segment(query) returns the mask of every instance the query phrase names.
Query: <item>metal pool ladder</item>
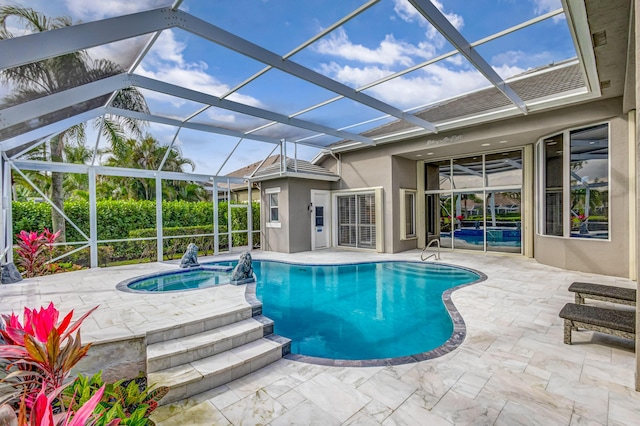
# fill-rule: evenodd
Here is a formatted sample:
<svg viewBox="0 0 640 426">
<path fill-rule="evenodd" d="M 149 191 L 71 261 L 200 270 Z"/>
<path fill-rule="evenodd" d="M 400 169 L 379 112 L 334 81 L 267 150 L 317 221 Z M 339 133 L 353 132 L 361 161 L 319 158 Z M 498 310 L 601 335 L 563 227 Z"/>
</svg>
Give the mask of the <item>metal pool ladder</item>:
<svg viewBox="0 0 640 426">
<path fill-rule="evenodd" d="M 436 239 L 431 240 L 424 248 L 421 253 L 421 260 L 424 261 L 428 260 L 430 258 L 434 256 L 435 260 L 440 260 L 440 242 L 439 238 L 434 238 Z M 435 253 L 430 254 L 425 257 L 425 254 L 426 250 L 435 242 L 437 247 L 437 252 Z"/>
</svg>

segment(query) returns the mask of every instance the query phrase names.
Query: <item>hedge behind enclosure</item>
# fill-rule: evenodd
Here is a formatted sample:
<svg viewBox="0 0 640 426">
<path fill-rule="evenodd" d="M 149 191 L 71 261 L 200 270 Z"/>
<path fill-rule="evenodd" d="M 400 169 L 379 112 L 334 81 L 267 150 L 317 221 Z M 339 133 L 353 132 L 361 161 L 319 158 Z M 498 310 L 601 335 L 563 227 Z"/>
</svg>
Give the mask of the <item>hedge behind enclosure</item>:
<svg viewBox="0 0 640 426">
<path fill-rule="evenodd" d="M 98 240 L 124 239 L 129 238 L 131 231 L 156 228 L 156 210 L 155 201 L 133 201 L 105 200 L 96 202 L 98 235 Z M 164 201 L 162 205 L 163 213 L 163 228 L 206 227 L 213 233 L 213 207 L 211 202 Z M 13 230 L 14 238 L 21 230 L 41 232 L 45 227 L 51 229 L 51 206 L 47 203 L 25 202 L 13 202 Z M 85 201 L 67 201 L 64 210 L 66 215 L 84 232 L 89 236 L 89 203 Z M 246 208 L 232 208 L 232 229 L 238 230 L 247 228 Z M 227 202 L 219 202 L 219 224 L 221 232 L 227 228 L 228 207 Z M 85 240 L 74 227 L 67 223 L 67 241 L 72 242 Z M 260 204 L 255 202 L 252 205 L 253 229 L 260 229 Z"/>
</svg>

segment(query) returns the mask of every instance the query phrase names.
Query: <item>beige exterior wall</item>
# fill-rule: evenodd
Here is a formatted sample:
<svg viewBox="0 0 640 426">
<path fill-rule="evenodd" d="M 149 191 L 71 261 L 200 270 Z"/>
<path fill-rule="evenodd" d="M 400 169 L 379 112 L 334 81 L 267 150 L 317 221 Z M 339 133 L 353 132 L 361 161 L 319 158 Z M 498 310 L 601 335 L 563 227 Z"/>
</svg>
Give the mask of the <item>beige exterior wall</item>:
<svg viewBox="0 0 640 426">
<path fill-rule="evenodd" d="M 330 190 L 330 182 L 303 179 L 283 178 L 262 182 L 261 196 L 262 210 L 263 214 L 261 216 L 262 250 L 290 253 L 311 250 L 311 224 L 312 216 L 307 207 L 311 201 L 311 190 Z M 279 188 L 279 213 L 280 227 L 268 227 L 267 222 L 269 215 L 269 195 L 266 190 Z"/>
<path fill-rule="evenodd" d="M 567 269 L 625 277 L 629 276 L 629 237 L 628 233 L 629 213 L 629 204 L 628 183 L 629 179 L 628 146 L 628 122 L 625 116 L 610 119 L 610 147 L 609 151 L 610 165 L 609 241 L 601 241 L 589 239 L 550 237 L 537 235 L 534 244 L 535 259 L 542 263 Z"/>
<path fill-rule="evenodd" d="M 416 161 L 407 159 L 402 157 L 392 156 L 392 185 L 391 194 L 388 195 L 388 199 L 391 199 L 392 213 L 391 219 L 386 222 L 391 225 L 393 238 L 392 243 L 392 252 L 394 253 L 413 249 L 417 248 L 417 238 L 405 240 L 401 240 L 402 233 L 400 228 L 402 223 L 400 204 L 404 202 L 400 195 L 400 189 L 417 189 L 417 174 Z M 416 217 L 416 221 L 420 220 L 424 221 L 424 217 Z M 419 196 L 425 197 L 423 194 L 416 194 L 416 199 Z"/>
<path fill-rule="evenodd" d="M 382 187 L 382 219 L 384 224 L 383 235 L 383 252 L 392 254 L 394 237 L 393 226 L 393 203 L 391 198 L 392 188 L 392 161 L 389 147 L 375 148 L 341 154 L 342 166 L 342 179 L 332 185 L 332 190 L 355 189 L 362 189 L 378 187 Z"/>
<path fill-rule="evenodd" d="M 291 217 L 289 213 L 289 191 L 288 186 L 289 180 L 285 178 L 281 179 L 270 180 L 262 182 L 260 194 L 261 198 L 262 213 L 261 218 L 261 249 L 269 251 L 274 251 L 288 253 L 290 252 L 289 241 L 289 221 Z M 279 213 L 280 227 L 270 227 L 267 225 L 269 217 L 269 194 L 265 193 L 269 189 L 274 189 L 276 188 L 280 189 L 278 200 L 279 204 Z"/>
</svg>

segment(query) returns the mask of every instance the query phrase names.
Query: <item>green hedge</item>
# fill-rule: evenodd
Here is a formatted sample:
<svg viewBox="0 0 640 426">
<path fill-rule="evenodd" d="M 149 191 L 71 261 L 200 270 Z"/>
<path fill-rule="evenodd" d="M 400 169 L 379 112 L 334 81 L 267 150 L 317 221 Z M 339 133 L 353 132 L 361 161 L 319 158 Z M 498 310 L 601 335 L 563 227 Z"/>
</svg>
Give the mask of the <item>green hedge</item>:
<svg viewBox="0 0 640 426">
<path fill-rule="evenodd" d="M 98 239 L 103 240 L 128 238 L 131 231 L 143 229 L 156 228 L 155 218 L 156 208 L 154 201 L 130 201 L 106 200 L 96 202 L 97 215 Z M 162 204 L 163 216 L 163 228 L 168 228 L 211 225 L 213 221 L 213 208 L 210 202 L 167 201 Z M 47 203 L 25 202 L 13 202 L 13 226 L 14 236 L 22 230 L 41 232 L 46 227 L 51 229 L 51 208 Z M 84 233 L 89 234 L 89 203 L 85 201 L 65 201 L 64 212 Z M 232 208 L 232 229 L 246 229 L 247 224 L 245 208 Z M 228 209 L 227 202 L 219 202 L 219 226 L 226 227 L 227 223 Z M 84 240 L 74 227 L 67 224 L 67 241 L 80 241 Z M 260 223 L 260 204 L 252 203 L 254 229 L 259 229 Z"/>
<path fill-rule="evenodd" d="M 156 238 L 156 206 L 154 201 L 130 201 L 104 200 L 96 203 L 98 235 L 98 240 L 105 240 L 147 237 Z M 162 203 L 163 217 L 163 232 L 165 236 L 178 235 L 213 234 L 213 205 L 209 202 L 166 201 Z M 45 227 L 51 229 L 51 208 L 48 203 L 25 202 L 13 202 L 13 224 L 14 238 L 22 230 L 41 232 Z M 113 260 L 152 258 L 156 256 L 156 241 L 131 241 L 108 244 L 113 248 Z M 164 239 L 164 251 L 169 259 L 183 253 L 188 242 L 195 242 L 201 254 L 213 253 L 213 237 L 195 237 L 195 239 L 187 238 Z M 64 210 L 66 215 L 84 232 L 89 236 L 89 203 L 85 201 L 70 201 L 65 203 Z M 232 229 L 239 230 L 247 230 L 247 219 L 246 208 L 231 207 Z M 227 232 L 228 206 L 227 202 L 220 202 L 218 216 L 219 232 Z M 253 202 L 252 207 L 252 219 L 254 231 L 260 228 L 260 204 Z M 85 241 L 75 228 L 67 224 L 67 242 Z M 248 240 L 247 233 L 233 234 L 233 246 L 247 245 Z M 228 246 L 228 236 L 220 234 L 220 247 L 224 249 Z"/>
</svg>

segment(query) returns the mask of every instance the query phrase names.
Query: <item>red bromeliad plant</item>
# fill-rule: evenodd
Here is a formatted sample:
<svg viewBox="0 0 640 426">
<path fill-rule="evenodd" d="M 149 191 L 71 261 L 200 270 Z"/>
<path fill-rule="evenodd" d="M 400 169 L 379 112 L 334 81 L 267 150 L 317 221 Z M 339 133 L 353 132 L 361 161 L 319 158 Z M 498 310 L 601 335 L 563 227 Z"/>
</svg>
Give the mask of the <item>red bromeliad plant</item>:
<svg viewBox="0 0 640 426">
<path fill-rule="evenodd" d="M 53 248 L 53 244 L 61 232 L 51 233 L 46 227 L 43 232 L 39 234 L 34 231 L 28 232 L 23 230 L 17 235 L 18 241 L 18 248 L 15 250 L 19 257 L 17 263 L 24 268 L 24 273 L 25 277 L 33 277 L 47 272 L 46 262 L 52 258 Z"/>
<path fill-rule="evenodd" d="M 85 356 L 91 344 L 81 345 L 79 328 L 83 320 L 97 308 L 96 306 L 72 324 L 73 311 L 70 312 L 58 323 L 59 312 L 51 302 L 48 307 L 40 310 L 25 308 L 22 324 L 16 314 L 2 315 L 3 325 L 0 330 L 4 344 L 0 345 L 0 365 L 4 365 L 7 371 L 14 370 L 5 379 L 14 379 L 13 385 L 22 389 L 24 394 L 23 398 L 27 408 L 32 408 L 41 391 L 48 396 L 57 390 L 63 388 L 72 368 Z M 71 335 L 76 332 L 75 338 Z"/>
</svg>

